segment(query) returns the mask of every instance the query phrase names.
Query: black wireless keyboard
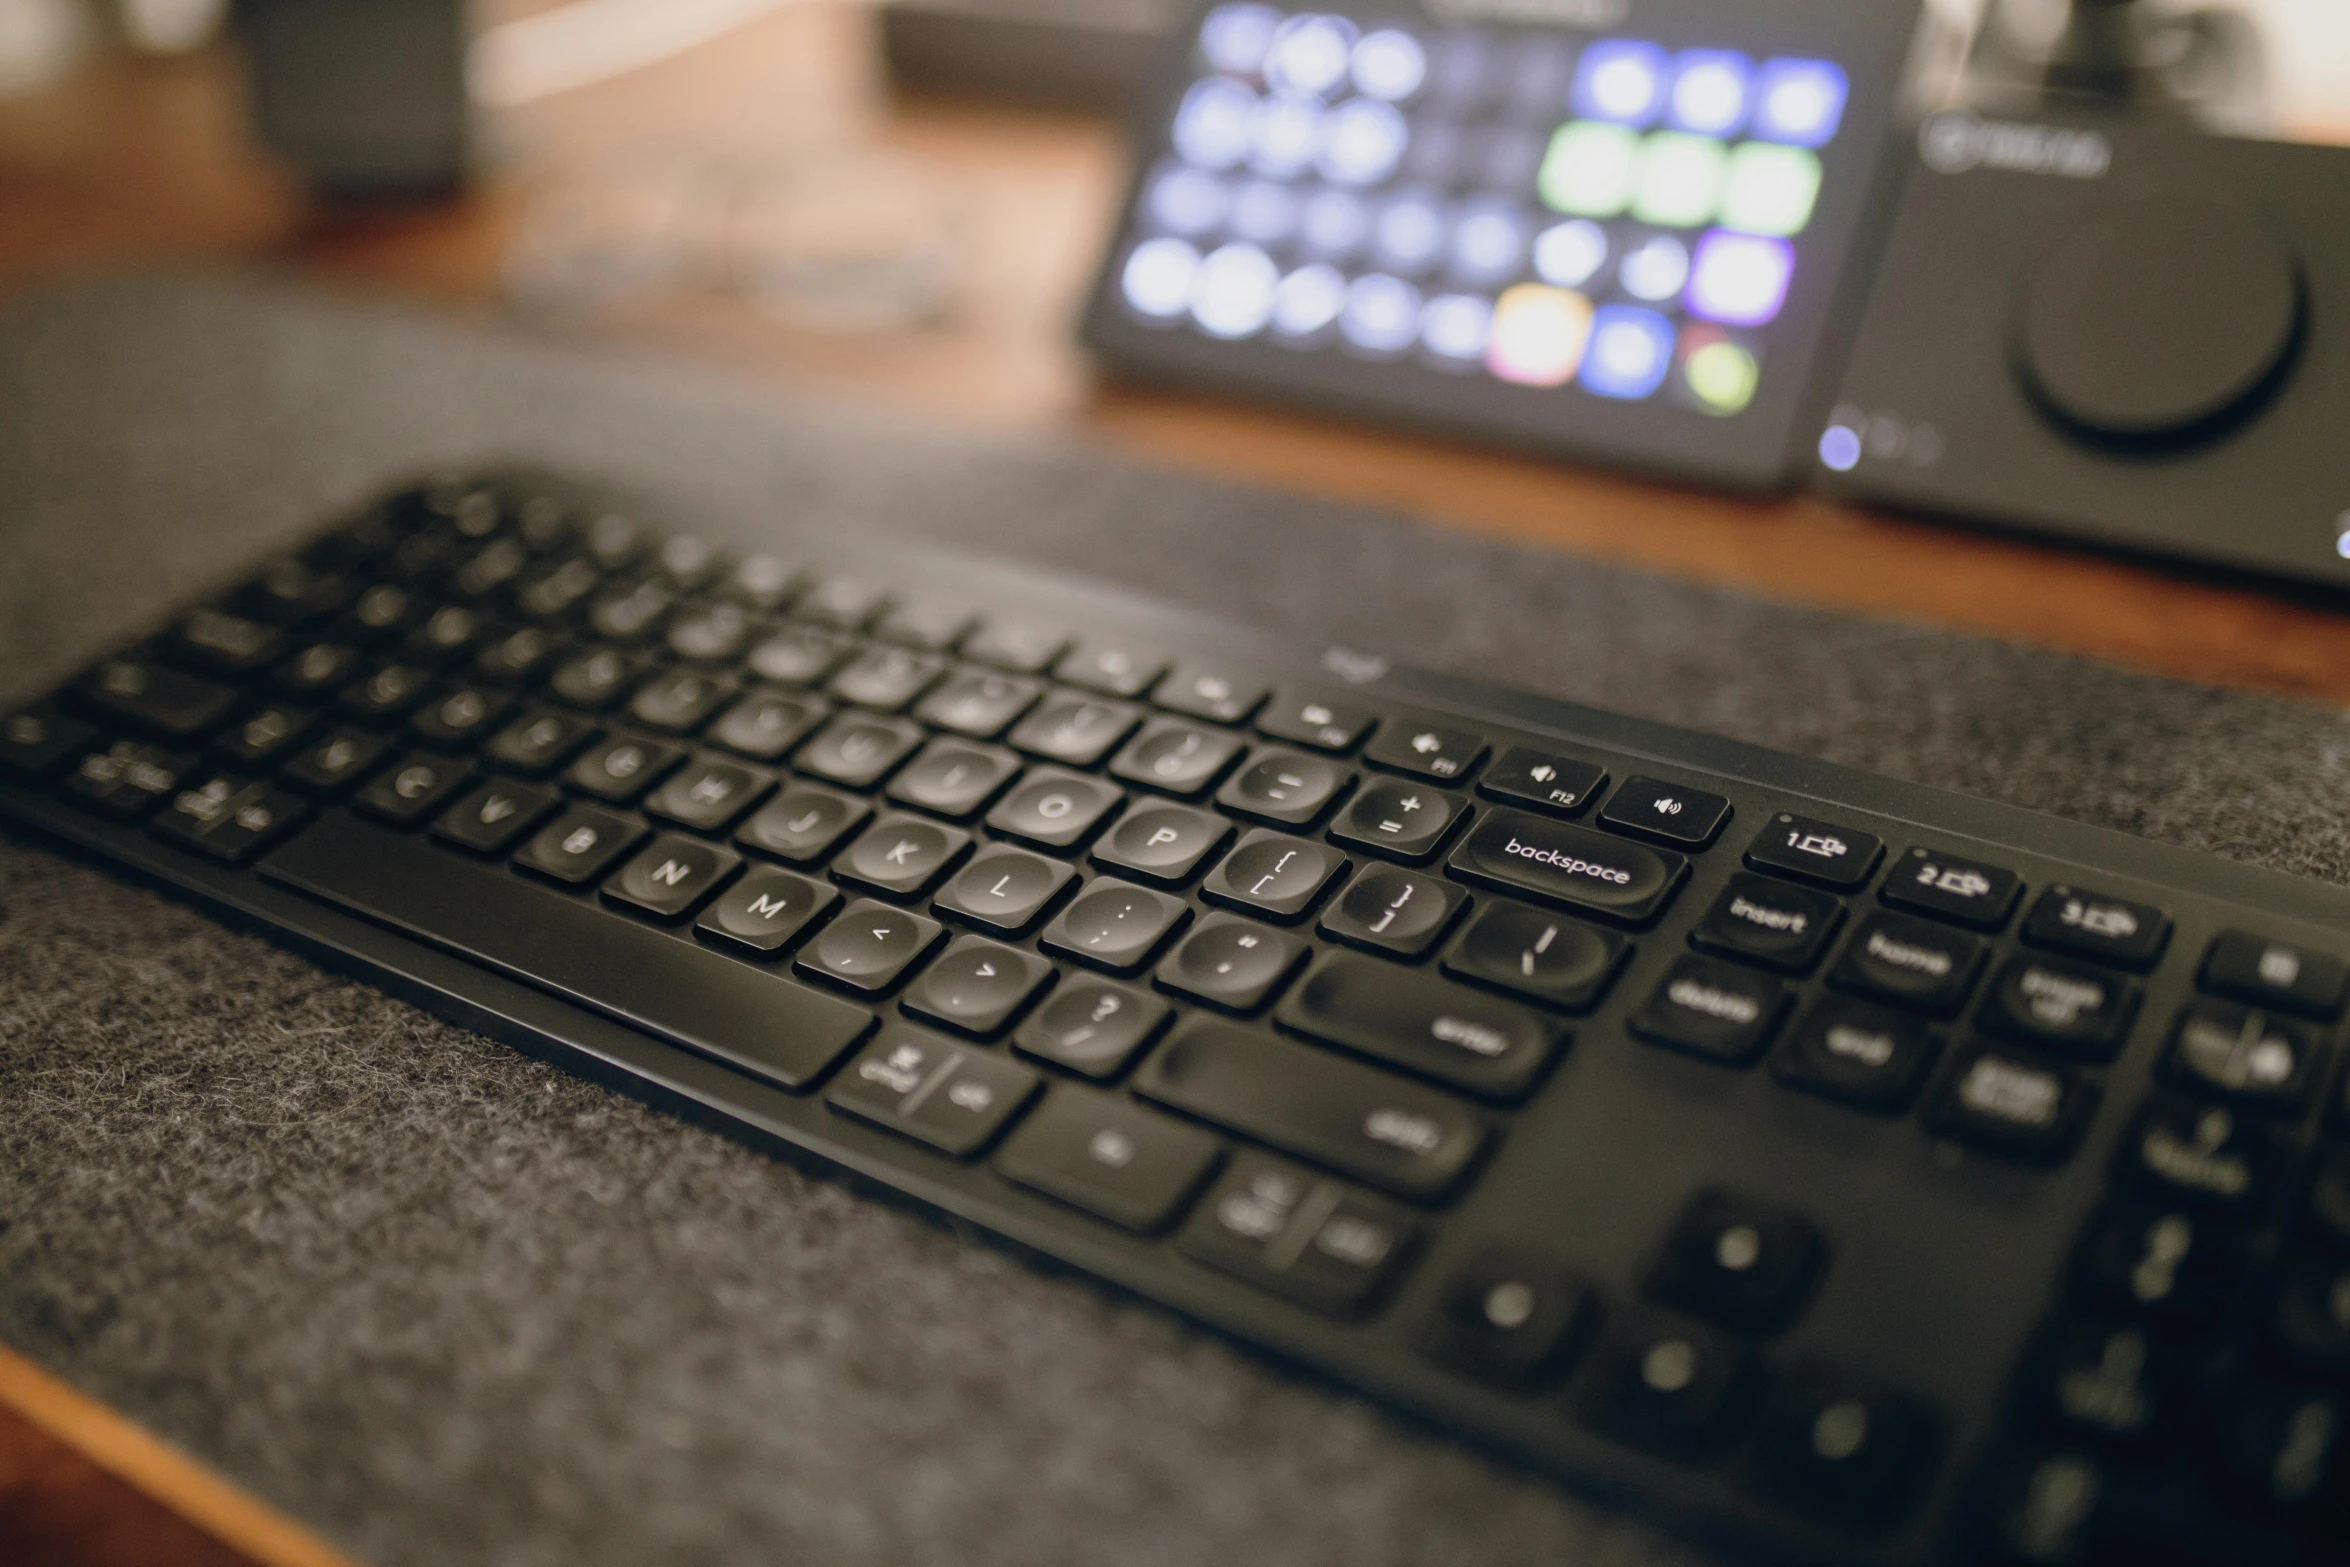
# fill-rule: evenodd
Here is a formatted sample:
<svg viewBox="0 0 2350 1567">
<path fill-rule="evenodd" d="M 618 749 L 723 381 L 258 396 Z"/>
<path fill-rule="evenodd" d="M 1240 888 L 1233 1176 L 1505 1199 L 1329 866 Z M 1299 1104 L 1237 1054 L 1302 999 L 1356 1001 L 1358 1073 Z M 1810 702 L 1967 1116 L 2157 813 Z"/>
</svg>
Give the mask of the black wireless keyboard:
<svg viewBox="0 0 2350 1567">
<path fill-rule="evenodd" d="M 730 559 L 590 487 L 513 474 L 396 494 L 0 723 L 0 811 L 452 1018 L 780 1149 L 797 1150 L 1177 1308 L 1748 1559 L 1830 1563 L 2342 1562 L 2350 1534 L 2350 1095 L 2338 1070 L 2350 893 L 2005 808 L 1336 652 L 1316 656 L 1193 617 L 936 552 L 824 537 L 800 555 Z"/>
</svg>

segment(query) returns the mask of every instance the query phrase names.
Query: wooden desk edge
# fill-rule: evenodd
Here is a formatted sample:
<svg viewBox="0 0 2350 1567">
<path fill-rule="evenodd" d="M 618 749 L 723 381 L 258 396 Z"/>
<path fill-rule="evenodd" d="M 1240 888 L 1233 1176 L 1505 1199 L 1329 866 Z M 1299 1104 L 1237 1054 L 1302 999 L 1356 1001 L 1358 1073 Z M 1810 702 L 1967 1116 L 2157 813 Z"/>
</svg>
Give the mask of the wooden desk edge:
<svg viewBox="0 0 2350 1567">
<path fill-rule="evenodd" d="M 260 1567 L 355 1567 L 354 1563 L 287 1518 L 233 1486 L 185 1454 L 13 1352 L 0 1347 L 0 1410 L 16 1415 L 50 1439 L 113 1476 Z"/>
</svg>

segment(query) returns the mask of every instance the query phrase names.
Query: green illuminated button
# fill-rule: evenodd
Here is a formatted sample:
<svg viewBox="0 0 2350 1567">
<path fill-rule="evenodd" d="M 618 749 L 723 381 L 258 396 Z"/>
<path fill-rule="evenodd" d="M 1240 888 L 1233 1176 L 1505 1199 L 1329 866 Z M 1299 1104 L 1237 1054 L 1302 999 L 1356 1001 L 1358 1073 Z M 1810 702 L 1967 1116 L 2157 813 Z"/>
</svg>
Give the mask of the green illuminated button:
<svg viewBox="0 0 2350 1567">
<path fill-rule="evenodd" d="M 1802 231 L 1811 219 L 1823 176 L 1818 156 L 1807 149 L 1751 141 L 1737 148 L 1727 159 L 1727 183 L 1721 209 L 1721 221 L 1726 227 L 1746 233 L 1788 238 Z"/>
<path fill-rule="evenodd" d="M 1688 348 L 1685 364 L 1687 386 L 1704 410 L 1726 416 L 1740 412 L 1751 402 L 1759 385 L 1759 365 L 1754 354 L 1744 346 L 1724 338 L 1716 337 Z"/>
<path fill-rule="evenodd" d="M 1557 211 L 1587 217 L 1614 217 L 1624 212 L 1636 195 L 1641 163 L 1641 138 L 1627 127 L 1585 120 L 1565 125 L 1554 136 L 1538 177 L 1542 199 Z"/>
<path fill-rule="evenodd" d="M 1667 227 L 1699 227 L 1711 221 L 1721 205 L 1728 157 L 1724 144 L 1714 138 L 1678 132 L 1661 132 L 1649 137 L 1643 150 L 1633 213 L 1640 221 Z"/>
</svg>

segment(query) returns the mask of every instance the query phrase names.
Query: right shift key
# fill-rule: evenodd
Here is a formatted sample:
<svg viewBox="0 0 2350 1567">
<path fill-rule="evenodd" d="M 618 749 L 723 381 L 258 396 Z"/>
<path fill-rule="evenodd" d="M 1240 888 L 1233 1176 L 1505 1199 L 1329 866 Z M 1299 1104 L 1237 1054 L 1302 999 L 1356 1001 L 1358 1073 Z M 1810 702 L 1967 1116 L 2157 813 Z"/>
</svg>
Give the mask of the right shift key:
<svg viewBox="0 0 2350 1567">
<path fill-rule="evenodd" d="M 1620 837 L 1521 812 L 1504 810 L 1491 812 L 1448 861 L 1451 869 L 1465 878 L 1636 926 L 1650 923 L 1663 911 L 1687 874 L 1687 861 L 1678 854 L 1628 843 Z"/>
</svg>

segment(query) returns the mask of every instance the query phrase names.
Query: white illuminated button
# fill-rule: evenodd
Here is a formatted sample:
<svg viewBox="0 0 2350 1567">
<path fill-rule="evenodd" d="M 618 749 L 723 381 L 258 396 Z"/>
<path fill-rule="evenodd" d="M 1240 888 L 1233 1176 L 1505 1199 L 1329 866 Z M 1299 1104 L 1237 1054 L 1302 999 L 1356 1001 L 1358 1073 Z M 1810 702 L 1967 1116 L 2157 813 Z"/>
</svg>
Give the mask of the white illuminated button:
<svg viewBox="0 0 2350 1567">
<path fill-rule="evenodd" d="M 1260 245 L 1275 245 L 1285 242 L 1296 227 L 1300 202 L 1295 192 L 1286 185 L 1260 180 L 1246 183 L 1233 194 L 1228 221 L 1233 236 Z"/>
<path fill-rule="evenodd" d="M 1602 226 L 1589 220 L 1579 219 L 1552 226 L 1537 237 L 1534 247 L 1535 270 L 1547 282 L 1563 289 L 1580 289 L 1590 282 L 1606 264 L 1610 251 L 1608 236 Z"/>
<path fill-rule="evenodd" d="M 1344 338 L 1361 349 L 1379 353 L 1398 353 L 1410 347 L 1418 337 L 1421 302 L 1420 292 L 1406 281 L 1377 273 L 1358 278 L 1351 286 L 1339 323 Z"/>
<path fill-rule="evenodd" d="M 1276 288 L 1271 324 L 1277 334 L 1293 338 L 1308 338 L 1325 330 L 1336 321 L 1348 298 L 1348 281 L 1336 268 L 1323 263 L 1311 263 L 1287 275 Z"/>
<path fill-rule="evenodd" d="M 1322 146 L 1323 110 L 1314 100 L 1293 96 L 1281 96 L 1263 99 L 1252 114 L 1249 127 L 1250 167 L 1267 178 L 1290 179 L 1314 165 Z"/>
<path fill-rule="evenodd" d="M 1482 360 L 1488 346 L 1493 315 L 1492 305 L 1484 298 L 1468 295 L 1445 295 L 1429 300 L 1422 311 L 1420 330 L 1422 343 L 1434 356 L 1467 364 Z"/>
<path fill-rule="evenodd" d="M 1380 29 L 1367 34 L 1356 44 L 1352 58 L 1352 76 L 1358 89 L 1374 98 L 1398 103 L 1411 97 L 1425 81 L 1428 68 L 1426 55 L 1418 41 L 1409 33 L 1396 29 Z"/>
<path fill-rule="evenodd" d="M 1200 263 L 1199 253 L 1189 244 L 1177 238 L 1159 238 L 1144 242 L 1133 252 L 1121 275 L 1122 293 L 1130 306 L 1145 316 L 1163 320 L 1178 317 L 1188 309 Z"/>
<path fill-rule="evenodd" d="M 1174 166 L 1157 175 L 1145 200 L 1150 219 L 1161 229 L 1188 237 L 1197 237 L 1216 229 L 1224 220 L 1231 201 L 1222 181 L 1201 170 L 1185 166 Z"/>
<path fill-rule="evenodd" d="M 1334 110 L 1323 121 L 1319 168 L 1323 175 L 1334 182 L 1352 185 L 1374 185 L 1392 175 L 1402 158 L 1410 137 L 1403 116 L 1388 104 L 1374 99 L 1354 99 Z"/>
<path fill-rule="evenodd" d="M 1219 70 L 1238 76 L 1253 76 L 1261 70 L 1282 18 L 1280 11 L 1269 5 L 1243 3 L 1220 5 L 1203 20 L 1200 39 L 1203 54 Z"/>
<path fill-rule="evenodd" d="M 1191 309 L 1194 321 L 1208 334 L 1227 339 L 1245 338 L 1263 329 L 1271 317 L 1279 270 L 1266 253 L 1255 245 L 1235 242 L 1219 248 L 1200 263 L 1192 287 Z"/>
<path fill-rule="evenodd" d="M 1745 122 L 1753 66 L 1745 56 L 1725 51 L 1688 51 L 1677 58 L 1669 103 L 1669 120 L 1678 129 L 1708 136 L 1729 137 Z"/>
<path fill-rule="evenodd" d="M 1454 274 L 1464 282 L 1487 287 L 1497 286 L 1515 278 L 1525 263 L 1528 243 L 1525 220 L 1512 205 L 1494 198 L 1479 198 L 1463 205 L 1452 232 L 1450 265 Z"/>
<path fill-rule="evenodd" d="M 1627 253 L 1620 264 L 1619 278 L 1625 290 L 1637 298 L 1651 302 L 1667 300 L 1678 294 L 1687 282 L 1691 264 L 1687 248 L 1671 235 L 1654 235 Z"/>
<path fill-rule="evenodd" d="M 1252 146 L 1252 123 L 1258 103 L 1257 96 L 1243 85 L 1221 78 L 1199 82 L 1187 93 L 1175 119 L 1172 139 L 1176 152 L 1187 162 L 1204 169 L 1219 170 L 1230 168 L 1248 156 Z"/>
<path fill-rule="evenodd" d="M 1268 83 L 1285 91 L 1317 97 L 1325 96 L 1347 79 L 1357 30 L 1346 18 L 1327 15 L 1303 15 L 1285 21 L 1277 28 L 1264 62 Z"/>
<path fill-rule="evenodd" d="M 1359 251 L 1368 239 L 1371 219 L 1368 207 L 1361 199 L 1342 191 L 1328 190 L 1315 193 L 1305 200 L 1300 219 L 1300 238 L 1307 253 L 1319 259 L 1333 261 L 1347 259 Z"/>
<path fill-rule="evenodd" d="M 1379 212 L 1372 236 L 1374 260 L 1391 272 L 1412 276 L 1427 270 L 1443 255 L 1448 237 L 1444 212 L 1431 196 L 1415 193 L 1394 197 Z"/>
</svg>

